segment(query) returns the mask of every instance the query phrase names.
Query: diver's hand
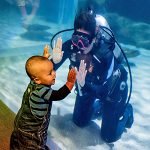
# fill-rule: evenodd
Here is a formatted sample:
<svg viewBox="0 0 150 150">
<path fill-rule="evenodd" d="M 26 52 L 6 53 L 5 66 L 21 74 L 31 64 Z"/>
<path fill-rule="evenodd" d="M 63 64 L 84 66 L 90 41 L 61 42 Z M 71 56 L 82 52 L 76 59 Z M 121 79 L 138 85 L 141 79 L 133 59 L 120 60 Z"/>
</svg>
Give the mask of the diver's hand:
<svg viewBox="0 0 150 150">
<path fill-rule="evenodd" d="M 61 37 L 57 38 L 56 46 L 54 43 L 53 53 L 52 58 L 52 59 L 55 64 L 59 63 L 62 59 L 63 55 L 62 46 L 62 38 Z"/>
<path fill-rule="evenodd" d="M 49 46 L 47 45 L 45 45 L 43 53 L 43 57 L 49 58 L 50 56 L 49 50 Z"/>
<path fill-rule="evenodd" d="M 85 85 L 85 78 L 87 73 L 86 66 L 86 62 L 85 64 L 83 59 L 82 61 L 81 59 L 79 69 L 78 71 L 76 67 L 77 77 L 76 76 L 77 80 L 77 84 L 82 87 Z"/>
<path fill-rule="evenodd" d="M 69 88 L 70 92 L 73 87 L 76 81 L 76 72 L 75 68 L 73 68 L 69 70 L 67 79 L 66 86 Z"/>
</svg>

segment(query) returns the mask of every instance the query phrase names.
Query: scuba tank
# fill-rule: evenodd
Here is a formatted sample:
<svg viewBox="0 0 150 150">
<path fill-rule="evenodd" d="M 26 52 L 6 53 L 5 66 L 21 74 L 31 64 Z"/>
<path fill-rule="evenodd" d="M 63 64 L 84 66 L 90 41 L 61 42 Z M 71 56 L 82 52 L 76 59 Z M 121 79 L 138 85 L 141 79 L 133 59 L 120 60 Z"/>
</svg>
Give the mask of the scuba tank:
<svg viewBox="0 0 150 150">
<path fill-rule="evenodd" d="M 117 60 L 118 63 L 121 63 L 123 60 L 123 55 L 120 48 L 117 43 L 116 44 L 115 38 L 112 31 L 111 30 L 108 24 L 108 23 L 104 17 L 100 15 L 96 15 L 95 20 L 96 18 L 96 27 L 97 25 L 96 33 L 96 37 L 95 46 L 101 48 L 101 50 L 105 51 L 107 53 L 108 50 L 112 50 L 116 60 Z M 103 55 L 100 54 L 96 54 L 101 56 Z M 101 47 L 104 45 L 105 45 L 105 47 Z"/>
</svg>

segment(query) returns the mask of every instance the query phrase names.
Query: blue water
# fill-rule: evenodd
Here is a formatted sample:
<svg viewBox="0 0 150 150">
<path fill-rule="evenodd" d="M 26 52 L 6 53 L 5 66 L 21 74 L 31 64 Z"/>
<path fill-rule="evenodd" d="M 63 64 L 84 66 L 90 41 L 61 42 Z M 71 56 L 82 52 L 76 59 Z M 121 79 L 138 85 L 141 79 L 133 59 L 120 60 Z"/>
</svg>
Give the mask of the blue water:
<svg viewBox="0 0 150 150">
<path fill-rule="evenodd" d="M 149 124 L 150 120 L 150 113 L 149 109 L 150 97 L 149 90 L 150 92 L 150 81 L 149 77 L 150 63 L 150 48 L 149 44 L 150 42 L 150 24 L 145 22 L 132 20 L 121 15 L 105 11 L 105 16 L 107 16 L 118 40 L 125 51 L 128 57 L 131 67 L 133 79 L 133 91 L 131 97 L 131 102 L 134 109 L 135 121 L 133 127 L 123 134 L 122 138 L 113 145 L 108 145 L 101 140 L 98 129 L 92 125 L 83 129 L 76 127 L 71 120 L 71 115 L 73 110 L 75 94 L 73 92 L 63 101 L 54 103 L 52 111 L 52 115 L 49 130 L 52 139 L 64 150 L 97 150 L 102 149 L 107 150 L 111 149 L 120 150 L 132 149 L 133 150 L 149 150 L 150 144 L 149 145 L 150 137 L 150 128 Z M 0 3 L 0 44 L 0 98 L 10 109 L 16 113 L 20 107 L 23 93 L 30 79 L 26 75 L 24 65 L 27 59 L 32 55 L 37 54 L 42 55 L 43 48 L 45 44 L 49 44 L 52 36 L 59 30 L 73 27 L 73 20 L 77 7 L 77 1 L 62 0 L 58 0 L 54 2 L 47 2 L 43 0 L 41 3 L 40 8 L 27 31 L 21 24 L 21 15 L 19 10 L 14 4 L 10 5 L 4 1 Z M 63 65 L 57 72 L 56 84 L 54 88 L 58 88 L 65 83 L 68 70 L 68 60 Z M 70 37 L 71 33 L 69 32 L 61 35 L 64 41 L 65 40 Z M 100 126 L 101 120 L 95 120 L 98 126 Z"/>
</svg>

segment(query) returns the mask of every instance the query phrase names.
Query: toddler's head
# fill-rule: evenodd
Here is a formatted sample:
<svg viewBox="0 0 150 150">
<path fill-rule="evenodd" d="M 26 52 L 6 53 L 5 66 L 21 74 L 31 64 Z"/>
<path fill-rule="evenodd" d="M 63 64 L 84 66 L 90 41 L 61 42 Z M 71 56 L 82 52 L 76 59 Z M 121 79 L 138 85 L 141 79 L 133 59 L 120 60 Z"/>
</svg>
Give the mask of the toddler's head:
<svg viewBox="0 0 150 150">
<path fill-rule="evenodd" d="M 53 69 L 53 63 L 49 60 L 46 58 L 42 56 L 33 56 L 29 58 L 26 63 L 25 67 L 27 75 L 29 76 L 31 80 L 33 80 L 36 84 L 40 84 L 47 85 L 47 86 L 55 84 L 56 73 L 55 72 Z"/>
</svg>

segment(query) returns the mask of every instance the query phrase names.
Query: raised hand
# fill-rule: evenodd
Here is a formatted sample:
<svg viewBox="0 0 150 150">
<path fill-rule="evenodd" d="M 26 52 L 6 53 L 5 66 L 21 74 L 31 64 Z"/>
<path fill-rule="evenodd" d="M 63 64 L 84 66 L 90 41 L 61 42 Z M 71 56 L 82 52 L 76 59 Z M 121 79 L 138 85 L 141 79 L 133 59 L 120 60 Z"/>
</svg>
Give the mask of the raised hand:
<svg viewBox="0 0 150 150">
<path fill-rule="evenodd" d="M 49 58 L 50 56 L 49 49 L 49 45 L 45 45 L 44 49 L 43 54 L 44 57 Z"/>
<path fill-rule="evenodd" d="M 54 42 L 54 45 L 52 57 L 53 61 L 55 64 L 59 63 L 62 59 L 63 55 L 62 46 L 62 40 L 61 37 L 57 38 L 56 46 Z"/>
<path fill-rule="evenodd" d="M 78 71 L 76 67 L 77 76 L 76 79 L 77 77 L 77 82 L 78 86 L 83 87 L 85 84 L 85 78 L 87 73 L 86 66 L 86 62 L 85 64 L 83 59 L 82 61 L 81 59 L 79 69 Z"/>
<path fill-rule="evenodd" d="M 73 69 L 70 69 L 68 74 L 67 81 L 73 83 L 74 84 L 76 80 L 76 72 L 75 68 L 71 68 Z"/>
<path fill-rule="evenodd" d="M 76 79 L 76 72 L 75 68 L 71 68 L 73 69 L 70 69 L 68 75 L 66 85 L 69 89 L 71 91 L 75 83 Z"/>
</svg>

